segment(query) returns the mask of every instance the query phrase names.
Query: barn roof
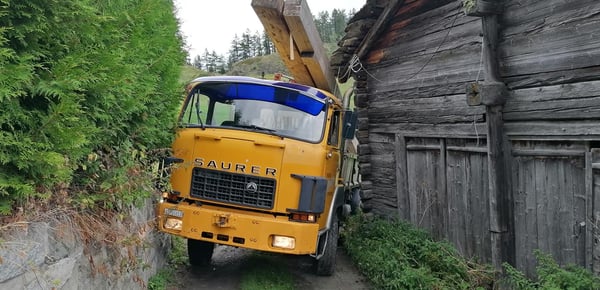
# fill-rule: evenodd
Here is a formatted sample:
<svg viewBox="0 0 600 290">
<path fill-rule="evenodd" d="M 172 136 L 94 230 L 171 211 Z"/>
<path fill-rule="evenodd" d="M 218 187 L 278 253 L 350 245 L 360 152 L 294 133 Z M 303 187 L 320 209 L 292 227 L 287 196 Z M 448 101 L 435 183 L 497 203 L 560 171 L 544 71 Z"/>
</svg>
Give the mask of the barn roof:
<svg viewBox="0 0 600 290">
<path fill-rule="evenodd" d="M 334 74 L 341 83 L 346 82 L 349 77 L 360 68 L 358 60 L 362 60 L 381 39 L 386 30 L 394 18 L 399 19 L 410 17 L 418 12 L 435 8 L 457 0 L 367 0 L 365 5 L 349 20 L 345 29 L 346 33 L 338 43 L 338 49 L 335 50 L 330 59 L 330 66 Z"/>
<path fill-rule="evenodd" d="M 345 31 L 346 33 L 338 43 L 338 48 L 333 53 L 330 60 L 331 68 L 334 74 L 341 83 L 346 82 L 351 75 L 349 65 L 355 56 L 361 58 L 366 54 L 389 20 L 398 7 L 404 3 L 404 0 L 367 0 L 366 4 L 348 21 Z"/>
</svg>

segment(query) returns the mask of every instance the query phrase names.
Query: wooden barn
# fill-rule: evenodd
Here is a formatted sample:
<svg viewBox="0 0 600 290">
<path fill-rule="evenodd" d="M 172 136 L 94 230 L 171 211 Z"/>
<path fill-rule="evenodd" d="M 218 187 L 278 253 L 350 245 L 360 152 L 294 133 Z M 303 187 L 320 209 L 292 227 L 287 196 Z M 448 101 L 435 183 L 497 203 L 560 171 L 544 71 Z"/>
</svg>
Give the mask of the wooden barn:
<svg viewBox="0 0 600 290">
<path fill-rule="evenodd" d="M 550 254 L 562 265 L 574 263 L 600 273 L 600 128 L 600 1 L 596 0 L 405 0 L 367 0 L 365 5 L 348 23 L 345 36 L 331 58 L 332 70 L 342 82 L 353 77 L 356 89 L 355 104 L 359 113 L 360 169 L 363 180 L 363 195 L 365 206 L 376 214 L 401 218 L 429 231 L 435 238 L 452 242 L 464 256 L 498 266 L 507 261 L 529 275 L 534 275 L 536 261 L 533 251 L 537 249 Z"/>
</svg>

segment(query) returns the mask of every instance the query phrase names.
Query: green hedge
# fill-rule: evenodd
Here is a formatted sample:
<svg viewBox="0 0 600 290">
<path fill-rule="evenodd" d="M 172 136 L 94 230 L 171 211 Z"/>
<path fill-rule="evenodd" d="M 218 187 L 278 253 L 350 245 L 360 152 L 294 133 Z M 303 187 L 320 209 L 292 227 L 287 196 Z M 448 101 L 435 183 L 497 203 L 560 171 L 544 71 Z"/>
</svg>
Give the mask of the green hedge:
<svg viewBox="0 0 600 290">
<path fill-rule="evenodd" d="M 81 181 L 73 177 L 86 175 L 74 173 L 85 171 L 80 163 L 99 152 L 113 152 L 122 149 L 135 150 L 169 146 L 174 118 L 183 88 L 178 79 L 185 56 L 171 0 L 0 0 L 0 213 L 7 214 L 16 205 L 38 195 L 48 196 L 57 185 L 72 187 Z"/>
</svg>

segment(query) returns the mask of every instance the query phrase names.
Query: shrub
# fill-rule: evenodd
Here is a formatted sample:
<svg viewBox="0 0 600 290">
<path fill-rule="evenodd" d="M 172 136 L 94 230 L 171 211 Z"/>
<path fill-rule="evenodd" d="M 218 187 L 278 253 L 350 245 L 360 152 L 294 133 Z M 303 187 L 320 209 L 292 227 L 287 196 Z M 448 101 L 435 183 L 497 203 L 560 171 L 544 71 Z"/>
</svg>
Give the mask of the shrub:
<svg viewBox="0 0 600 290">
<path fill-rule="evenodd" d="M 49 196 L 55 186 L 79 187 L 97 178 L 79 165 L 90 156 L 128 150 L 125 154 L 108 155 L 118 164 L 137 150 L 166 146 L 170 141 L 173 123 L 182 88 L 178 81 L 181 66 L 185 58 L 171 1 L 163 0 L 116 0 L 112 1 L 76 0 L 0 0 L 0 213 L 7 214 L 14 205 L 24 204 L 28 199 Z"/>
<path fill-rule="evenodd" d="M 445 242 L 437 242 L 432 240 L 427 233 L 401 221 L 387 221 L 380 218 L 368 218 L 358 215 L 349 219 L 343 232 L 344 244 L 350 255 L 360 269 L 371 281 L 376 289 L 475 289 L 479 287 L 489 287 L 493 281 L 494 271 L 488 267 L 475 264 L 464 260 L 451 245 Z"/>
<path fill-rule="evenodd" d="M 507 263 L 503 264 L 506 275 L 505 282 L 513 288 L 521 290 L 540 289 L 570 289 L 568 290 L 600 289 L 600 279 L 591 272 L 579 266 L 571 264 L 561 268 L 550 255 L 546 254 L 539 250 L 535 250 L 534 254 L 538 262 L 536 269 L 536 273 L 538 277 L 536 281 L 529 279 L 523 274 Z"/>
</svg>

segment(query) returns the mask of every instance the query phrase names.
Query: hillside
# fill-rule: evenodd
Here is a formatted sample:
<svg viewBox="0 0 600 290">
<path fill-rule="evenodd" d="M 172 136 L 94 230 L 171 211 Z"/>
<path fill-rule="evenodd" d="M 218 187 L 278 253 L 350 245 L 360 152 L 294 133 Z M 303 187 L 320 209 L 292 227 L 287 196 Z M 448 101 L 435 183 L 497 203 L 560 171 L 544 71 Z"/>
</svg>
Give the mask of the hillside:
<svg viewBox="0 0 600 290">
<path fill-rule="evenodd" d="M 226 72 L 226 75 L 235 75 L 248 76 L 261 78 L 263 71 L 266 79 L 273 79 L 273 74 L 278 73 L 289 74 L 278 54 L 270 54 L 272 55 L 260 56 L 247 59 L 235 63 L 230 71 Z M 190 65 L 185 65 L 182 69 L 180 77 L 180 81 L 184 83 L 188 82 L 198 77 L 204 76 L 215 75 L 203 70 L 200 70 Z M 349 79 L 346 83 L 339 84 L 341 92 L 345 92 L 353 86 L 353 79 Z M 330 53 L 332 51 L 330 47 L 334 44 L 324 44 Z"/>
</svg>

